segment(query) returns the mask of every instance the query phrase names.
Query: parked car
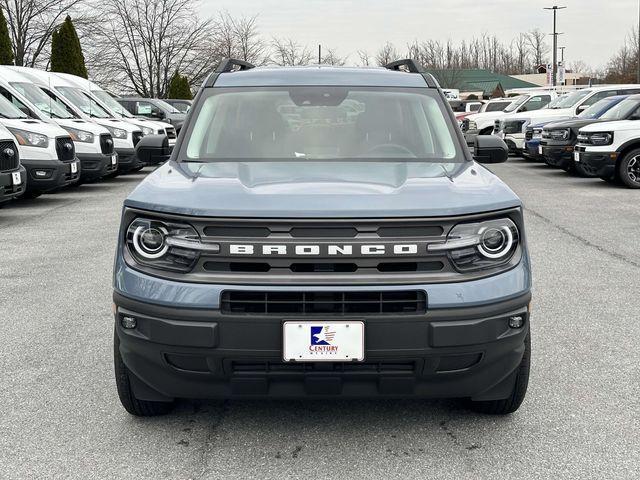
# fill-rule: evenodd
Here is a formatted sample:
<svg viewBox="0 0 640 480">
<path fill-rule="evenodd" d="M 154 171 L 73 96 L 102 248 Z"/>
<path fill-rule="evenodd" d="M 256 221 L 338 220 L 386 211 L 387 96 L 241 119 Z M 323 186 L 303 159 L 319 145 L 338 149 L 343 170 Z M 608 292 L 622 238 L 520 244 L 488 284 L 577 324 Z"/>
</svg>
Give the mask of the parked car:
<svg viewBox="0 0 640 480">
<path fill-rule="evenodd" d="M 92 121 L 108 129 L 113 139 L 115 151 L 118 155 L 118 172 L 124 173 L 129 171 L 141 169 L 144 165 L 139 161 L 135 153 L 135 146 L 143 135 L 140 128 L 116 118 L 99 106 L 94 99 L 75 84 L 53 73 L 26 67 L 6 67 L 14 69 L 28 78 L 39 79 L 42 83 L 48 85 L 43 90 L 56 96 L 62 97 L 66 100 L 66 104 L 71 106 L 75 114 L 88 121 Z"/>
<path fill-rule="evenodd" d="M 58 126 L 32 118 L 17 108 L 4 96 L 0 94 L 0 123 L 15 137 L 18 148 L 20 160 L 26 171 L 26 183 L 24 196 L 34 198 L 44 193 L 56 190 L 75 183 L 79 180 L 80 172 L 80 164 L 76 157 L 74 144 L 68 132 Z"/>
<path fill-rule="evenodd" d="M 610 182 L 621 182 L 629 188 L 640 188 L 640 121 L 640 108 L 638 103 L 632 104 L 639 96 L 632 96 L 620 103 L 617 107 L 621 110 L 627 106 L 633 109 L 631 115 L 625 115 L 626 120 L 598 122 L 583 127 L 579 130 L 578 142 L 574 150 L 574 160 L 580 163 L 581 168 L 588 173 Z"/>
<path fill-rule="evenodd" d="M 500 179 L 474 161 L 434 78 L 408 59 L 379 70 L 322 66 L 311 68 L 255 68 L 243 61 L 224 60 L 204 82 L 169 161 L 147 177 L 125 201 L 114 269 L 115 373 L 120 402 L 130 414 L 145 416 L 168 412 L 175 398 L 353 397 L 460 397 L 470 399 L 472 408 L 485 413 L 504 414 L 515 411 L 523 401 L 530 371 L 529 311 L 531 276 L 520 200 Z M 491 163 L 507 160 L 507 145 L 495 136 L 477 137 L 476 160 Z M 144 137 L 137 147 L 140 157 L 165 148 L 156 137 Z M 417 73 L 397 71 L 402 65 Z"/>
<path fill-rule="evenodd" d="M 139 97 L 124 97 L 115 99 L 128 110 L 132 115 L 142 116 L 167 122 L 174 126 L 177 132 L 179 132 L 186 118 L 186 114 L 181 112 L 163 100 Z"/>
<path fill-rule="evenodd" d="M 32 118 L 57 125 L 66 130 L 74 142 L 77 157 L 81 163 L 79 183 L 90 182 L 112 174 L 117 171 L 118 166 L 117 155 L 114 150 L 113 140 L 109 130 L 91 121 L 84 120 L 71 109 L 61 101 L 55 100 L 38 85 L 45 87 L 36 78 L 36 82 L 16 71 L 5 67 L 0 67 L 0 92 L 18 108 Z"/>
<path fill-rule="evenodd" d="M 169 123 L 158 121 L 154 121 L 144 117 L 135 117 L 120 104 L 107 92 L 101 88 L 95 83 L 83 78 L 68 74 L 57 73 L 57 75 L 74 83 L 86 93 L 91 96 L 98 105 L 112 116 L 137 127 L 142 131 L 143 135 L 167 135 L 170 147 L 174 145 L 177 136 L 175 128 Z"/>
<path fill-rule="evenodd" d="M 633 109 L 640 104 L 640 99 L 624 104 L 622 109 L 617 107 L 629 96 L 623 95 L 617 95 L 600 100 L 579 114 L 576 118 L 564 121 L 547 123 L 541 133 L 541 139 L 539 151 L 547 165 L 561 168 L 568 172 L 575 172 L 583 176 L 593 176 L 588 172 L 583 170 L 581 164 L 574 161 L 573 151 L 577 140 L 579 129 L 587 125 L 601 121 L 620 120 L 631 114 Z"/>
<path fill-rule="evenodd" d="M 553 120 L 558 121 L 574 117 L 601 99 L 611 96 L 640 93 L 640 85 L 610 85 L 581 89 L 563 96 L 563 98 L 547 108 L 502 117 L 496 123 L 495 133 L 501 136 L 512 148 L 515 154 L 520 154 L 524 147 L 524 139 L 526 128 L 529 124 L 538 124 Z"/>
<path fill-rule="evenodd" d="M 182 113 L 187 114 L 192 104 L 192 100 L 182 99 L 164 99 L 164 101 L 175 108 Z"/>
<path fill-rule="evenodd" d="M 476 121 L 468 119 L 468 116 L 475 114 L 472 112 L 470 113 L 465 113 L 460 116 L 457 113 L 456 117 L 460 122 L 461 128 L 467 139 L 468 145 L 472 145 L 477 134 L 479 132 Z M 512 98 L 495 98 L 484 102 L 479 111 L 475 113 L 498 112 L 504 111 L 515 100 Z M 470 130 L 475 135 L 466 135 Z"/>
<path fill-rule="evenodd" d="M 543 108 L 557 96 L 556 92 L 549 91 L 526 93 L 513 99 L 511 104 L 502 111 L 489 111 L 468 116 L 469 124 L 469 129 L 464 133 L 468 143 L 473 143 L 476 135 L 488 135 L 495 133 L 505 140 L 511 151 L 515 153 L 518 150 L 522 150 L 524 143 L 524 137 L 518 145 L 509 136 L 512 132 L 511 127 L 505 131 L 500 128 L 500 120 L 504 118 L 509 118 L 521 113 L 535 110 Z"/>
<path fill-rule="evenodd" d="M 26 176 L 25 168 L 20 164 L 19 154 L 19 150 L 14 137 L 4 126 L 0 125 L 0 207 L 9 201 L 19 197 L 25 192 Z"/>
</svg>

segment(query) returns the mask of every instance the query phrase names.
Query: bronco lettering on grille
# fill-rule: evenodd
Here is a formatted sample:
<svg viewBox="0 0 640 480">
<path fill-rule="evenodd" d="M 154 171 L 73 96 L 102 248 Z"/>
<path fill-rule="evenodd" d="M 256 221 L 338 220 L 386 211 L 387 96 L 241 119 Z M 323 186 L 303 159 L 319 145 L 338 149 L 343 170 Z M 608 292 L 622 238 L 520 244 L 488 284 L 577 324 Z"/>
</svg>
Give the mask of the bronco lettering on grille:
<svg viewBox="0 0 640 480">
<path fill-rule="evenodd" d="M 346 256 L 354 255 L 354 245 L 282 245 L 262 245 L 261 247 L 250 244 L 231 244 L 229 247 L 229 253 L 233 255 L 282 255 L 315 256 L 320 255 L 335 256 L 339 255 Z M 383 255 L 387 254 L 402 255 L 414 255 L 418 253 L 418 244 L 397 244 L 392 246 L 388 246 L 380 244 L 365 244 L 356 248 L 360 255 Z"/>
</svg>

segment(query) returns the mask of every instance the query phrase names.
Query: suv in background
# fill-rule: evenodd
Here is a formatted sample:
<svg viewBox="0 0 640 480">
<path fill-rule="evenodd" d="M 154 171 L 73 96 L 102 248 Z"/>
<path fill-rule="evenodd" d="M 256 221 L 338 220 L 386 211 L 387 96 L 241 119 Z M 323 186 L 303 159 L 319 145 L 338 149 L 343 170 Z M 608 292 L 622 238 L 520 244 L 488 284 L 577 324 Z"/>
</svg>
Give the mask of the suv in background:
<svg viewBox="0 0 640 480">
<path fill-rule="evenodd" d="M 177 109 L 164 101 L 159 99 L 146 98 L 140 97 L 124 97 L 115 99 L 132 114 L 137 116 L 141 116 L 170 123 L 176 130 L 178 134 L 186 118 L 186 114 L 181 112 Z"/>
<path fill-rule="evenodd" d="M 640 103 L 640 96 L 629 97 L 624 95 L 617 95 L 600 100 L 581 113 L 576 118 L 563 121 L 546 123 L 540 134 L 540 141 L 539 152 L 548 165 L 561 168 L 568 172 L 575 171 L 582 176 L 594 176 L 582 168 L 581 164 L 574 161 L 573 151 L 577 140 L 579 129 L 587 125 L 599 122 L 626 119 Z M 637 98 L 629 103 L 621 103 L 627 98 Z"/>
<path fill-rule="evenodd" d="M 0 206 L 9 201 L 22 195 L 25 191 L 26 173 L 24 167 L 20 164 L 19 155 L 19 150 L 16 144 L 14 136 L 4 127 L 0 124 Z"/>
<path fill-rule="evenodd" d="M 175 108 L 182 113 L 187 114 L 192 104 L 192 100 L 182 99 L 162 99 L 167 103 Z"/>
<path fill-rule="evenodd" d="M 475 161 L 494 163 L 507 161 L 505 142 L 494 136 L 477 137 L 474 160 L 435 79 L 412 60 L 402 60 L 378 69 L 322 66 L 257 69 L 243 61 L 227 59 L 204 81 L 169 161 L 150 174 L 125 200 L 114 267 L 115 374 L 119 397 L 125 409 L 135 415 L 155 415 L 169 411 L 175 398 L 336 398 L 456 397 L 468 399 L 472 408 L 483 413 L 506 414 L 517 410 L 524 398 L 528 382 L 530 353 L 529 320 L 531 274 L 520 199 L 501 180 Z M 169 151 L 155 136 L 142 138 L 137 153 Z"/>
<path fill-rule="evenodd" d="M 586 172 L 610 182 L 621 182 L 629 188 L 640 188 L 640 121 L 640 108 L 637 102 L 638 96 L 632 96 L 620 103 L 617 107 L 620 112 L 628 108 L 631 113 L 626 115 L 627 120 L 610 121 L 594 123 L 581 128 L 578 135 L 578 142 L 574 150 L 574 158 Z"/>
</svg>

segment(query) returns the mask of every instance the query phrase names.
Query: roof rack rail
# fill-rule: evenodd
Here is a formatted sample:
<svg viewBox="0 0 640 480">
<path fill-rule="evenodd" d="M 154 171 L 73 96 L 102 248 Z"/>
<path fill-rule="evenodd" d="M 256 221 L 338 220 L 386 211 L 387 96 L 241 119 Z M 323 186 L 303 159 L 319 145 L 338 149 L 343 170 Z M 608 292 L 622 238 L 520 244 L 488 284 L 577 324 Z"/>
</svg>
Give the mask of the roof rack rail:
<svg viewBox="0 0 640 480">
<path fill-rule="evenodd" d="M 403 59 L 392 62 L 385 65 L 384 68 L 391 70 L 397 71 L 401 71 L 401 67 L 406 67 L 406 70 L 410 73 L 417 73 L 421 75 L 425 80 L 428 86 L 432 88 L 440 88 L 439 84 L 431 74 L 425 71 L 419 63 L 413 59 L 407 58 L 408 59 Z"/>
<path fill-rule="evenodd" d="M 234 71 L 243 71 L 255 68 L 253 64 L 239 59 L 229 58 L 224 58 L 218 63 L 213 72 L 209 76 L 205 82 L 203 87 L 213 87 L 218 77 L 221 73 L 226 73 Z"/>
</svg>

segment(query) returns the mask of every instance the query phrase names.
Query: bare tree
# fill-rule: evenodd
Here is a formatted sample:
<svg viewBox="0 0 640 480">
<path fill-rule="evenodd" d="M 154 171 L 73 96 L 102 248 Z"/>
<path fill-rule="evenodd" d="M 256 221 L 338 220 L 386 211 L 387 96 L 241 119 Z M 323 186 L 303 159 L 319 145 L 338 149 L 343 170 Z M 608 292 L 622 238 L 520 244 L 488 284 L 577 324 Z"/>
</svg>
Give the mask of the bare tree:
<svg viewBox="0 0 640 480">
<path fill-rule="evenodd" d="M 63 20 L 65 15 L 74 9 L 82 0 L 1 0 L 0 4 L 5 14 L 13 46 L 14 60 L 16 65 L 34 67 L 42 53 L 48 51 L 47 47 L 53 32 Z"/>
<path fill-rule="evenodd" d="M 529 52 L 528 47 L 527 35 L 521 32 L 516 39 L 512 43 L 515 50 L 515 58 L 517 70 L 518 73 L 525 73 L 528 69 Z"/>
<path fill-rule="evenodd" d="M 102 0 L 101 6 L 105 21 L 97 26 L 92 41 L 87 63 L 100 74 L 109 86 L 124 89 L 133 89 L 137 94 L 147 97 L 165 97 L 171 75 L 177 71 L 189 78 L 191 84 L 199 83 L 220 58 L 213 43 L 212 21 L 200 18 L 197 2 L 190 0 Z"/>
<path fill-rule="evenodd" d="M 548 52 L 549 54 L 549 47 L 545 41 L 546 35 L 538 29 L 535 29 L 527 33 L 527 38 L 529 45 L 530 49 L 530 53 L 533 61 L 536 66 L 541 65 L 546 63 Z"/>
<path fill-rule="evenodd" d="M 271 63 L 282 66 L 291 66 L 308 65 L 312 59 L 312 54 L 307 46 L 303 46 L 291 39 L 284 39 L 274 38 L 272 42 L 272 53 L 270 57 Z"/>
<path fill-rule="evenodd" d="M 346 58 L 340 57 L 337 53 L 335 49 L 331 48 L 322 49 L 324 53 L 321 59 L 321 63 L 326 65 L 343 66 L 346 62 Z"/>
<path fill-rule="evenodd" d="M 356 52 L 361 66 L 370 66 L 371 62 L 371 58 L 369 54 L 366 50 L 359 50 Z"/>
<path fill-rule="evenodd" d="M 389 42 L 387 42 L 384 46 L 380 48 L 375 57 L 376 64 L 380 66 L 384 66 L 393 61 L 398 59 L 399 55 L 394 45 Z"/>
<path fill-rule="evenodd" d="M 257 16 L 233 18 L 228 12 L 224 11 L 219 13 L 214 24 L 214 43 L 217 54 L 222 57 L 232 58 L 238 58 L 254 64 L 264 64 L 267 56 L 266 45 L 259 35 L 257 24 Z"/>
</svg>

